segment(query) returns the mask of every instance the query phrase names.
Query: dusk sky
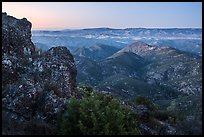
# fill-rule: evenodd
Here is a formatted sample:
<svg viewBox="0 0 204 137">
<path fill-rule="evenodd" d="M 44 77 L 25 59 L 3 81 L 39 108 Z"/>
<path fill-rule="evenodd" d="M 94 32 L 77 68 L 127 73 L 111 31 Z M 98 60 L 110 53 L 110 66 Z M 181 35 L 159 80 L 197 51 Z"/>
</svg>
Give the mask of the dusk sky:
<svg viewBox="0 0 204 137">
<path fill-rule="evenodd" d="M 2 2 L 2 12 L 7 12 L 7 14 L 13 16 L 17 18 L 27 18 L 32 24 L 32 29 L 65 29 L 88 28 L 108 27 L 113 28 L 136 28 L 140 27 L 145 28 L 202 28 L 202 2 Z"/>
</svg>

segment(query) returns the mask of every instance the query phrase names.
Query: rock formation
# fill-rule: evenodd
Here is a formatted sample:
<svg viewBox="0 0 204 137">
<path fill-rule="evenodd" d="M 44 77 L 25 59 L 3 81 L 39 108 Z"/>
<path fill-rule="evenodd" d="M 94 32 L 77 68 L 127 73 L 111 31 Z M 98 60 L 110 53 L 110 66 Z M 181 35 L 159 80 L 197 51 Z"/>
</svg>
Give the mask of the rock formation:
<svg viewBox="0 0 204 137">
<path fill-rule="evenodd" d="M 3 134 L 56 134 L 56 128 L 57 112 L 66 107 L 65 104 L 70 97 L 77 97 L 76 82 L 76 76 L 77 72 L 74 60 L 72 55 L 66 47 L 54 47 L 40 55 L 35 51 L 35 47 L 31 40 L 31 23 L 24 18 L 22 19 L 17 19 L 2 12 L 2 83 L 2 118 Z"/>
</svg>

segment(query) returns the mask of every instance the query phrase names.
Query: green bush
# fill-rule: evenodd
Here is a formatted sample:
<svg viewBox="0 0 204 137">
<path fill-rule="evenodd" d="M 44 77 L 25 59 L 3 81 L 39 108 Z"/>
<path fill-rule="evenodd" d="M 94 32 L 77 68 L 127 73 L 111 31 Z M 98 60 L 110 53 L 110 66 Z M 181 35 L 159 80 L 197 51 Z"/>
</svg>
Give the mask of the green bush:
<svg viewBox="0 0 204 137">
<path fill-rule="evenodd" d="M 136 104 L 139 105 L 143 105 L 147 107 L 150 111 L 153 111 L 157 109 L 157 106 L 147 98 L 142 96 L 137 96 L 135 100 Z"/>
<path fill-rule="evenodd" d="M 138 115 L 131 110 L 131 109 L 126 106 L 122 106 L 119 101 L 112 97 L 95 92 L 92 88 L 82 87 L 81 90 L 83 93 L 83 97 L 79 100 L 72 98 L 68 104 L 68 108 L 65 112 L 60 114 L 58 123 L 59 125 L 59 130 L 60 134 L 67 135 L 71 134 L 96 135 L 109 135 L 130 134 L 136 134 L 134 135 L 140 134 L 140 132 L 137 125 L 138 123 Z"/>
</svg>

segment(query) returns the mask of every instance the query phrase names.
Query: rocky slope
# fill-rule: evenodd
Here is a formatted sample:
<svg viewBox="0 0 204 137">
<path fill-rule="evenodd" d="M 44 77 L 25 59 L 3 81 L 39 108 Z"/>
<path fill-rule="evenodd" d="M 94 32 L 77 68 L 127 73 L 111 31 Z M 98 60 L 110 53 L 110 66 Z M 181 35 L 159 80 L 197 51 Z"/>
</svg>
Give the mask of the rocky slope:
<svg viewBox="0 0 204 137">
<path fill-rule="evenodd" d="M 57 115 L 56 115 L 60 108 L 65 108 L 65 103 L 70 97 L 77 96 L 76 83 L 76 68 L 73 56 L 66 47 L 55 47 L 40 55 L 35 51 L 35 47 L 31 40 L 31 23 L 25 19 L 17 19 L 2 12 L 2 75 L 2 114 L 3 119 L 2 125 L 3 129 L 2 133 L 5 134 L 56 134 L 56 126 L 55 126 Z"/>
</svg>

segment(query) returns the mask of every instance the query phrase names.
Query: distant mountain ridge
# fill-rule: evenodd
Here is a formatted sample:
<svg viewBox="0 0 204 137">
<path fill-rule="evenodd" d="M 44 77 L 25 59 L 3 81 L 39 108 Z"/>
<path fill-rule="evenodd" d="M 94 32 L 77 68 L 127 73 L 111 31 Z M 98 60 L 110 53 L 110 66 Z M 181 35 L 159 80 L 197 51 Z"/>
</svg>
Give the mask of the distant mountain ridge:
<svg viewBox="0 0 204 137">
<path fill-rule="evenodd" d="M 57 46 L 59 45 L 68 47 L 72 51 L 76 50 L 76 49 L 87 45 L 91 45 L 95 43 L 101 43 L 105 45 L 110 45 L 118 48 L 122 48 L 133 43 L 138 41 L 142 41 L 150 45 L 159 46 L 166 46 L 173 47 L 180 50 L 198 54 L 198 55 L 202 56 L 202 29 L 198 28 L 128 28 L 124 29 L 106 28 L 89 28 L 85 29 L 63 30 L 52 31 L 46 30 L 42 31 L 38 30 L 32 30 L 32 39 L 34 43 L 41 43 L 47 45 L 48 47 Z"/>
<path fill-rule="evenodd" d="M 161 54 L 165 54 L 169 56 L 173 55 L 170 53 L 172 52 L 179 54 L 184 54 L 189 56 L 193 56 L 199 58 L 199 56 L 196 56 L 198 55 L 192 53 L 192 54 L 182 51 L 179 50 L 172 47 L 164 46 L 153 46 L 145 43 L 141 41 L 137 41 L 139 42 L 136 42 L 132 44 L 125 47 L 119 51 L 118 50 L 118 54 L 120 52 L 132 52 L 145 58 L 152 56 L 156 56 L 155 57 L 160 55 Z"/>
</svg>

